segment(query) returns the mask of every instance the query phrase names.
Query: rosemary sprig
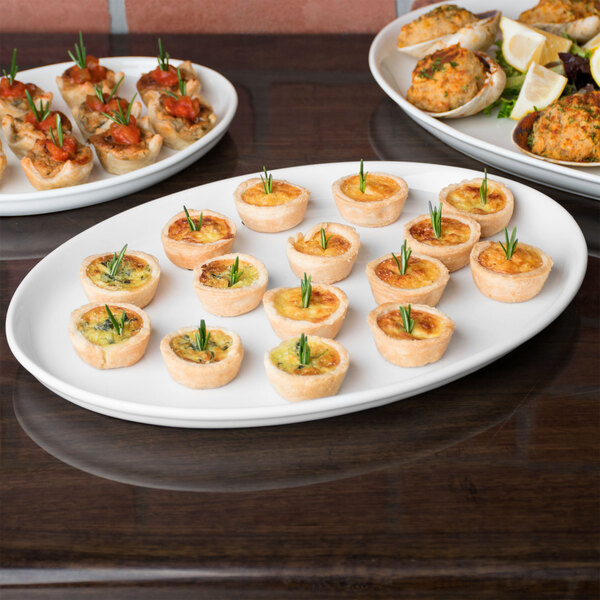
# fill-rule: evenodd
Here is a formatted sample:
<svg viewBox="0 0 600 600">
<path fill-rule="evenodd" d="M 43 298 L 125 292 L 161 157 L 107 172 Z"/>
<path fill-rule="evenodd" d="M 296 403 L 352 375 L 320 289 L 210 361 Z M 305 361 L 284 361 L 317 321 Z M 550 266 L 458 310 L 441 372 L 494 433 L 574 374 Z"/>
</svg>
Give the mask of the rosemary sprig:
<svg viewBox="0 0 600 600">
<path fill-rule="evenodd" d="M 129 102 L 126 113 L 124 114 L 120 103 L 117 102 L 117 111 L 112 111 L 112 116 L 102 111 L 102 114 L 116 123 L 120 125 L 129 125 L 131 113 L 133 105 L 134 100 L 137 95 L 137 92 Z"/>
<path fill-rule="evenodd" d="M 200 231 L 202 226 L 203 218 L 203 212 L 200 213 L 199 222 L 198 220 L 198 225 L 196 225 L 190 216 L 187 209 L 184 204 L 183 208 L 186 216 L 186 218 L 191 232 L 192 231 Z"/>
<path fill-rule="evenodd" d="M 301 281 L 301 290 L 302 308 L 308 308 L 310 302 L 312 291 L 312 287 L 311 282 L 312 276 L 307 276 L 304 272 L 304 277 Z"/>
<path fill-rule="evenodd" d="M 400 262 L 394 253 L 392 251 L 392 256 L 396 262 L 400 275 L 405 275 L 409 260 L 412 253 L 412 249 L 407 246 L 407 241 L 405 240 L 401 248 L 400 257 Z"/>
<path fill-rule="evenodd" d="M 272 193 L 273 187 L 273 176 L 267 172 L 266 168 L 263 164 L 264 179 L 262 175 L 259 175 L 263 186 L 264 194 L 268 194 Z"/>
<path fill-rule="evenodd" d="M 94 89 L 99 100 L 104 104 L 108 104 L 113 97 L 117 91 L 124 77 L 124 74 L 116 83 L 107 99 L 104 99 L 104 95 L 101 84 L 94 84 Z"/>
<path fill-rule="evenodd" d="M 237 256 L 234 262 L 231 266 L 229 276 L 228 287 L 232 287 L 234 285 L 238 282 L 240 278 L 242 273 L 239 269 L 239 256 Z"/>
<path fill-rule="evenodd" d="M 411 334 L 414 328 L 415 322 L 411 317 L 411 306 L 409 303 L 406 308 L 404 305 L 399 307 L 403 323 L 403 327 L 407 334 Z"/>
<path fill-rule="evenodd" d="M 162 71 L 169 71 L 169 63 L 170 55 L 168 52 L 164 52 L 162 44 L 161 38 L 158 38 L 158 42 L 159 54 L 157 58 L 159 66 Z"/>
<path fill-rule="evenodd" d="M 480 188 L 480 194 L 481 204 L 486 206 L 487 200 L 488 185 L 487 168 L 484 168 L 484 178 L 482 181 Z"/>
<path fill-rule="evenodd" d="M 207 347 L 208 342 L 210 338 L 210 332 L 207 333 L 206 328 L 205 320 L 202 318 L 199 328 L 194 332 L 195 338 L 195 344 L 192 344 L 193 349 L 197 351 L 205 351 Z"/>
<path fill-rule="evenodd" d="M 108 261 L 107 264 L 108 273 L 111 278 L 114 278 L 116 275 L 120 266 L 126 251 L 128 244 L 125 244 L 121 250 L 118 256 L 115 251 L 113 258 Z"/>
<path fill-rule="evenodd" d="M 43 101 L 40 102 L 39 112 L 28 90 L 25 90 L 27 101 L 38 123 L 44 120 L 48 115 L 50 111 L 50 102 L 48 102 L 44 105 Z"/>
<path fill-rule="evenodd" d="M 438 239 L 441 237 L 442 225 L 442 204 L 440 203 L 438 207 L 434 209 L 432 206 L 431 202 L 429 202 L 429 210 L 433 232 L 435 237 Z"/>
<path fill-rule="evenodd" d="M 177 70 L 178 82 L 179 90 L 181 94 L 181 96 L 186 96 L 186 88 L 187 82 L 181 78 L 180 68 L 178 66 Z"/>
<path fill-rule="evenodd" d="M 321 246 L 323 250 L 326 250 L 329 242 L 330 240 L 333 236 L 333 234 L 329 235 L 327 238 L 325 228 L 321 228 L 320 231 L 320 240 Z"/>
<path fill-rule="evenodd" d="M 509 238 L 509 236 L 506 226 L 504 229 L 505 237 L 505 241 L 506 245 L 503 245 L 501 241 L 499 243 L 503 250 L 506 256 L 506 260 L 510 260 L 517 248 L 518 242 L 519 241 L 516 237 L 517 230 L 515 226 Z"/>
<path fill-rule="evenodd" d="M 56 126 L 58 142 L 54 134 L 52 127 L 49 129 L 52 140 L 54 144 L 62 148 L 63 146 L 63 136 L 62 123 L 61 119 L 60 114 L 56 113 Z"/>
<path fill-rule="evenodd" d="M 16 77 L 18 71 L 18 67 L 16 63 L 17 49 L 14 47 L 11 62 L 10 69 L 8 73 L 3 68 L 3 74 L 8 80 L 10 86 L 12 86 Z"/>
<path fill-rule="evenodd" d="M 75 51 L 75 57 L 69 49 L 68 53 L 69 57 L 75 62 L 80 69 L 86 68 L 86 49 L 83 43 L 82 33 L 80 30 L 79 35 L 79 46 L 76 42 L 74 45 Z"/>
<path fill-rule="evenodd" d="M 300 365 L 306 366 L 310 364 L 310 347 L 308 343 L 308 337 L 302 332 L 296 346 Z"/>
<path fill-rule="evenodd" d="M 117 320 L 114 316 L 107 304 L 105 304 L 105 309 L 109 319 L 113 327 L 119 336 L 123 334 L 126 318 L 126 314 L 123 309 L 122 314 L 120 320 Z"/>
<path fill-rule="evenodd" d="M 364 162 L 362 158 L 361 159 L 360 163 L 359 178 L 359 184 L 361 193 L 365 193 L 366 187 L 366 183 L 368 172 L 366 174 L 364 171 Z"/>
</svg>

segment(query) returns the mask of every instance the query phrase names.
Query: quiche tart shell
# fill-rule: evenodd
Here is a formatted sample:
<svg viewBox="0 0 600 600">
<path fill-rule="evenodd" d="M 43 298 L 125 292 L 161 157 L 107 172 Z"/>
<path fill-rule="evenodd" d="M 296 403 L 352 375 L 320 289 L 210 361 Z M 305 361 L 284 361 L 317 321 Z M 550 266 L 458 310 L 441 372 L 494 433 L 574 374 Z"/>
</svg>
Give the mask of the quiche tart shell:
<svg viewBox="0 0 600 600">
<path fill-rule="evenodd" d="M 208 210 L 187 210 L 192 219 L 199 217 L 201 212 L 206 216 L 216 217 L 225 221 L 234 235 L 230 238 L 223 239 L 208 243 L 196 243 L 183 240 L 176 240 L 168 236 L 169 229 L 173 223 L 186 216 L 184 211 L 179 212 L 166 223 L 161 232 L 161 240 L 166 256 L 177 266 L 186 269 L 192 269 L 206 261 L 217 256 L 230 253 L 234 244 L 236 235 L 236 227 L 233 221 L 220 213 Z"/>
<path fill-rule="evenodd" d="M 166 335 L 161 341 L 160 350 L 167 369 L 172 378 L 179 383 L 189 388 L 196 389 L 208 389 L 220 387 L 232 381 L 238 374 L 244 354 L 244 350 L 239 335 L 229 330 L 219 327 L 207 327 L 207 332 L 218 330 L 228 335 L 232 340 L 232 344 L 225 358 L 221 361 L 208 363 L 197 363 L 183 359 L 173 350 L 170 344 L 172 339 L 178 336 L 186 334 L 192 334 L 198 329 L 191 327 L 185 327 Z"/>
<path fill-rule="evenodd" d="M 512 274 L 500 273 L 483 266 L 479 261 L 479 256 L 486 248 L 497 242 L 485 241 L 478 243 L 474 246 L 470 256 L 470 263 L 473 280 L 480 291 L 491 299 L 507 303 L 515 303 L 527 301 L 540 293 L 548 277 L 553 265 L 552 259 L 542 251 L 529 245 L 519 242 L 519 247 L 536 250 L 542 260 L 541 266 L 528 272 Z"/>
<path fill-rule="evenodd" d="M 252 178 L 241 183 L 234 192 L 234 198 L 237 210 L 244 224 L 254 231 L 271 233 L 288 230 L 302 222 L 310 197 L 310 191 L 296 184 L 281 180 L 279 182 L 291 185 L 299 190 L 299 195 L 284 204 L 272 206 L 258 206 L 247 203 L 243 198 L 243 194 L 248 188 L 261 184 L 261 178 Z"/>
<path fill-rule="evenodd" d="M 332 193 L 338 209 L 342 217 L 353 224 L 366 227 L 380 227 L 393 223 L 399 218 L 408 194 L 408 185 L 403 179 L 392 174 L 377 172 L 369 173 L 370 175 L 393 180 L 400 187 L 397 192 L 385 199 L 365 202 L 357 201 L 346 195 L 341 189 L 346 180 L 354 175 L 345 176 L 335 181 L 332 185 Z"/>
<path fill-rule="evenodd" d="M 305 273 L 312 277 L 312 282 L 331 284 L 342 280 L 349 276 L 355 263 L 360 247 L 360 237 L 353 227 L 336 223 L 320 223 L 313 227 L 304 235 L 299 232 L 288 239 L 286 251 L 288 260 L 292 271 L 298 278 L 302 278 Z M 321 256 L 304 253 L 297 250 L 295 246 L 296 242 L 310 239 L 322 229 L 326 229 L 327 233 L 339 235 L 349 242 L 350 246 L 344 254 L 333 256 Z"/>
<path fill-rule="evenodd" d="M 89 152 L 89 159 L 85 164 L 80 164 L 72 160 L 65 161 L 62 167 L 51 177 L 45 177 L 37 170 L 29 155 L 21 159 L 21 164 L 24 171 L 31 184 L 38 190 L 47 190 L 78 185 L 87 181 L 93 167 L 93 156 L 89 148 L 85 146 L 85 151 Z"/>
<path fill-rule="evenodd" d="M 470 235 L 467 241 L 463 243 L 449 246 L 434 246 L 423 243 L 414 238 L 410 232 L 411 227 L 424 220 L 430 220 L 430 215 L 421 215 L 411 220 L 404 225 L 404 237 L 409 247 L 416 253 L 425 255 L 439 260 L 445 265 L 449 272 L 453 272 L 462 268 L 469 263 L 469 257 L 471 250 L 480 237 L 481 228 L 478 222 L 461 214 L 452 214 L 451 218 L 455 219 L 469 226 L 470 230 Z"/>
<path fill-rule="evenodd" d="M 271 350 L 266 352 L 264 358 L 265 369 L 269 380 L 279 395 L 290 401 L 299 401 L 337 395 L 349 366 L 349 354 L 343 346 L 334 340 L 316 336 L 307 336 L 309 345 L 312 342 L 321 342 L 333 348 L 338 353 L 340 360 L 339 364 L 329 372 L 316 375 L 301 376 L 285 372 L 274 365 L 270 358 Z"/>
<path fill-rule="evenodd" d="M 398 303 L 394 302 L 380 305 L 369 313 L 367 320 L 372 332 L 376 346 L 381 355 L 389 362 L 395 365 L 403 367 L 419 367 L 440 360 L 446 350 L 454 330 L 454 323 L 442 312 L 428 305 L 420 304 L 411 304 L 412 310 L 426 312 L 433 314 L 440 318 L 443 324 L 443 329 L 439 337 L 422 339 L 397 339 L 386 334 L 378 325 L 377 319 L 388 312 L 398 310 Z"/>
<path fill-rule="evenodd" d="M 337 309 L 328 317 L 322 321 L 318 322 L 291 319 L 280 314 L 277 310 L 274 303 L 275 297 L 279 291 L 287 288 L 275 288 L 267 291 L 263 297 L 263 305 L 271 326 L 278 337 L 282 339 L 298 336 L 302 333 L 329 338 L 333 338 L 338 334 L 346 315 L 348 308 L 348 300 L 346 294 L 339 288 L 324 284 L 316 284 L 312 287 L 313 291 L 321 288 L 335 295 L 339 301 Z"/>
<path fill-rule="evenodd" d="M 366 273 L 375 301 L 379 304 L 390 302 L 405 304 L 425 304 L 434 307 L 439 301 L 449 280 L 449 272 L 445 265 L 439 260 L 430 256 L 413 252 L 410 258 L 417 258 L 432 262 L 437 268 L 440 274 L 435 281 L 426 286 L 415 288 L 404 288 L 393 286 L 379 278 L 376 273 L 376 267 L 385 260 L 393 258 L 391 253 L 372 260 L 366 265 Z"/>
<path fill-rule="evenodd" d="M 481 228 L 480 238 L 488 237 L 503 230 L 508 224 L 512 216 L 514 209 L 514 196 L 507 186 L 499 182 L 488 179 L 488 186 L 491 184 L 497 190 L 501 192 L 505 200 L 505 204 L 503 208 L 495 213 L 483 214 L 478 214 L 466 211 L 459 210 L 448 201 L 449 194 L 463 186 L 468 185 L 473 185 L 480 187 L 483 181 L 482 177 L 470 180 L 465 180 L 457 184 L 452 184 L 442 189 L 439 194 L 439 199 L 443 206 L 446 215 L 461 215 L 469 217 L 478 222 Z"/>
<path fill-rule="evenodd" d="M 56 83 L 62 97 L 68 106 L 72 109 L 84 102 L 88 95 L 96 95 L 94 84 L 89 81 L 81 83 L 73 83 L 67 78 L 61 75 L 56 77 Z M 106 78 L 95 85 L 101 85 L 103 94 L 109 95 L 112 93 L 119 79 L 124 78 L 124 72 L 118 72 L 116 73 L 108 68 Z"/>
<path fill-rule="evenodd" d="M 96 126 L 92 126 L 90 118 L 93 115 L 97 116 L 99 113 L 90 110 L 87 106 L 85 100 L 71 109 L 73 116 L 84 138 L 87 139 L 94 135 L 105 133 L 109 130 L 113 122 L 111 119 L 107 118 L 102 115 L 102 118 Z M 131 115 L 138 121 L 142 110 L 142 104 L 138 101 L 134 101 L 132 105 Z"/>
<path fill-rule="evenodd" d="M 259 305 L 265 292 L 268 281 L 268 274 L 265 265 L 257 259 L 249 255 L 240 253 L 232 253 L 213 257 L 194 268 L 193 281 L 194 289 L 204 308 L 213 315 L 230 317 L 248 313 Z M 241 262 L 248 262 L 258 270 L 258 279 L 249 286 L 237 288 L 216 288 L 207 286 L 199 281 L 206 265 L 214 260 L 230 260 L 234 261 L 237 256 Z"/>
<path fill-rule="evenodd" d="M 104 289 L 96 285 L 87 275 L 87 269 L 91 262 L 110 253 L 108 252 L 88 256 L 82 261 L 79 272 L 80 279 L 84 292 L 90 301 L 103 304 L 120 303 L 127 303 L 142 308 L 149 304 L 154 297 L 160 279 L 161 271 L 159 263 L 155 256 L 139 251 L 126 251 L 125 256 L 134 256 L 147 262 L 151 268 L 151 276 L 145 284 L 137 288 L 129 290 L 110 290 Z"/>
<path fill-rule="evenodd" d="M 104 303 L 97 303 L 93 302 L 82 306 L 71 313 L 68 330 L 69 336 L 75 350 L 82 359 L 93 367 L 99 369 L 108 369 L 132 366 L 142 358 L 146 350 L 151 331 L 151 324 L 149 316 L 137 306 L 126 303 L 117 303 L 111 302 L 110 304 L 122 309 L 136 313 L 142 320 L 142 328 L 137 334 L 121 343 L 104 346 L 93 344 L 79 331 L 77 326 L 82 316 L 88 311 L 98 307 L 104 308 Z"/>
</svg>

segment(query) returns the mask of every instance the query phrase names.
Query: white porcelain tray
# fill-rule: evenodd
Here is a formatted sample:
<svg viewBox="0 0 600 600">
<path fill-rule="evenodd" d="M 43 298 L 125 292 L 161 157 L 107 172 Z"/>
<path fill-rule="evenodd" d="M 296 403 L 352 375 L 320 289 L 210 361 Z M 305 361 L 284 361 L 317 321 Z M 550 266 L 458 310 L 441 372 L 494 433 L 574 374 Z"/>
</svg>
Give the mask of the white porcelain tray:
<svg viewBox="0 0 600 600">
<path fill-rule="evenodd" d="M 411 75 L 417 60 L 400 53 L 396 46 L 400 27 L 433 8 L 429 6 L 403 15 L 385 27 L 375 38 L 370 48 L 369 59 L 370 70 L 378 84 L 402 109 L 407 115 L 440 140 L 463 153 L 501 169 L 528 179 L 559 189 L 600 200 L 600 167 L 586 168 L 568 167 L 551 163 L 525 155 L 514 146 L 511 140 L 511 133 L 516 121 L 509 119 L 497 119 L 494 115 L 486 116 L 481 113 L 475 116 L 458 119 L 443 120 L 431 117 L 406 101 L 406 93 L 411 83 Z M 516 19 L 523 10 L 534 5 L 533 1 L 525 3 L 515 0 L 492 3 L 487 0 L 463 0 L 459 5 L 475 13 L 484 12 L 496 7 L 507 17 Z"/>
<path fill-rule="evenodd" d="M 527 303 L 509 305 L 492 301 L 477 291 L 467 267 L 453 274 L 438 307 L 456 322 L 456 332 L 443 359 L 435 364 L 408 370 L 390 365 L 378 354 L 365 318 L 375 305 L 364 272 L 367 261 L 402 246 L 402 223 L 427 211 L 427 201 L 436 202 L 439 190 L 450 183 L 479 175 L 475 171 L 420 163 L 368 162 L 364 169 L 394 173 L 406 179 L 411 191 L 399 221 L 384 228 L 358 228 L 363 243 L 352 275 L 338 284 L 349 296 L 350 309 L 338 339 L 349 351 L 352 364 L 338 396 L 290 404 L 276 394 L 267 379 L 263 367 L 263 352 L 279 343 L 261 307 L 235 319 L 214 317 L 203 310 L 192 288 L 192 273 L 177 268 L 167 260 L 160 243 L 160 231 L 164 223 L 182 207 L 217 210 L 234 219 L 239 229 L 234 251 L 251 253 L 264 262 L 269 272 L 269 287 L 298 285 L 285 258 L 285 242 L 294 231 L 303 231 L 323 220 L 342 222 L 331 195 L 331 183 L 343 175 L 356 171 L 359 163 L 335 163 L 276 170 L 273 176 L 287 179 L 311 189 L 312 197 L 302 226 L 277 234 L 258 234 L 243 226 L 235 210 L 232 193 L 244 176 L 212 183 L 149 202 L 104 221 L 72 239 L 44 258 L 22 281 L 8 308 L 6 331 L 11 350 L 22 365 L 53 392 L 87 409 L 127 420 L 182 427 L 242 427 L 281 424 L 323 418 L 374 407 L 429 390 L 467 374 L 495 360 L 539 332 L 562 312 L 580 287 L 588 255 L 583 235 L 572 217 L 550 198 L 528 187 L 502 178 L 515 194 L 516 208 L 511 224 L 518 227 L 519 238 L 550 253 L 555 265 L 541 294 Z M 146 356 L 133 367 L 100 372 L 81 361 L 72 348 L 66 332 L 70 311 L 87 302 L 78 278 L 79 263 L 87 255 L 120 248 L 126 241 L 130 248 L 147 251 L 158 257 L 164 273 L 155 299 L 146 309 L 152 320 L 153 330 Z M 204 317 L 208 324 L 225 326 L 240 333 L 246 352 L 239 376 L 230 385 L 214 390 L 192 391 L 172 381 L 165 369 L 158 347 L 161 337 L 178 327 L 197 324 Z"/>
<path fill-rule="evenodd" d="M 8 163 L 0 184 L 0 216 L 42 214 L 86 206 L 118 198 L 150 186 L 169 177 L 185 168 L 212 149 L 226 132 L 237 109 L 237 94 L 232 84 L 219 73 L 206 67 L 194 64 L 195 69 L 202 83 L 204 96 L 212 105 L 218 120 L 215 128 L 202 138 L 185 149 L 177 151 L 163 147 L 156 163 L 127 174 L 117 176 L 107 173 L 101 166 L 94 151 L 94 167 L 88 181 L 82 185 L 38 192 L 28 180 L 17 158 L 12 152 L 3 138 L 2 142 Z M 60 95 L 56 83 L 56 76 L 61 74 L 73 63 L 61 63 L 18 72 L 19 81 L 34 83 L 43 89 L 53 93 L 52 109 L 64 112 L 74 125 L 74 130 L 79 140 L 83 140 L 70 111 Z M 113 57 L 100 59 L 102 64 L 116 71 L 124 71 L 125 77 L 120 92 L 121 96 L 130 99 L 136 91 L 136 82 L 142 74 L 156 68 L 156 57 Z M 177 65 L 181 61 L 173 60 L 172 64 Z M 141 114 L 148 114 L 145 106 Z"/>
</svg>

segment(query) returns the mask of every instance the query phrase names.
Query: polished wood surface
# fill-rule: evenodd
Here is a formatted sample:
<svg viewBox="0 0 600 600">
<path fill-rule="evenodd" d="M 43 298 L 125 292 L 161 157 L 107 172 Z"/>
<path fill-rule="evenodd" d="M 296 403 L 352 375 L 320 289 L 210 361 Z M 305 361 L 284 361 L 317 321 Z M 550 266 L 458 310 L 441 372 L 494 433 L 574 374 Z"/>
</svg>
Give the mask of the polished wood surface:
<svg viewBox="0 0 600 600">
<path fill-rule="evenodd" d="M 47 390 L 15 361 L 1 332 L 0 404 L 2 491 L 0 511 L 0 594 L 1 598 L 478 598 L 595 598 L 599 597 L 600 484 L 599 473 L 598 202 L 531 184 L 564 205 L 582 226 L 591 253 L 583 286 L 565 313 L 533 339 L 486 368 L 436 390 L 377 409 L 323 421 L 271 428 L 212 431 L 168 429 L 120 421 L 80 409 Z M 483 165 L 446 147 L 407 118 L 378 87 L 367 70 L 368 36 L 180 36 L 165 39 L 171 53 L 218 69 L 236 85 L 241 105 L 228 134 L 215 149 L 180 174 L 139 193 L 97 206 L 41 216 L 0 219 L 0 301 L 3 321 L 11 297 L 22 278 L 47 253 L 90 226 L 123 210 L 179 190 L 259 169 L 362 158 L 432 162 L 482 170 Z M 0 57 L 17 45 L 21 69 L 64 60 L 73 37 L 5 35 L 0 39 Z M 155 39 L 149 36 L 88 36 L 87 47 L 97 55 L 154 55 Z"/>
</svg>

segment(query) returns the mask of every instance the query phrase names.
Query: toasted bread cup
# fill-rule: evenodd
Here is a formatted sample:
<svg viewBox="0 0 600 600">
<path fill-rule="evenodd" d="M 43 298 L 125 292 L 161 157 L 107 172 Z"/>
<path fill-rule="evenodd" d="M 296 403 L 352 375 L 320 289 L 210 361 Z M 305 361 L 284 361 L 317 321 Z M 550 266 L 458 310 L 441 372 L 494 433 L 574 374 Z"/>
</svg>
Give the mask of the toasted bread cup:
<svg viewBox="0 0 600 600">
<path fill-rule="evenodd" d="M 46 140 L 46 134 L 41 129 L 37 129 L 34 125 L 22 119 L 13 117 L 9 114 L 3 117 L 1 126 L 9 147 L 16 156 L 21 159 L 33 148 L 37 140 Z M 72 129 L 70 121 L 63 113 L 59 113 L 61 116 L 61 122 L 63 133 L 68 135 L 72 135 Z"/>
</svg>

